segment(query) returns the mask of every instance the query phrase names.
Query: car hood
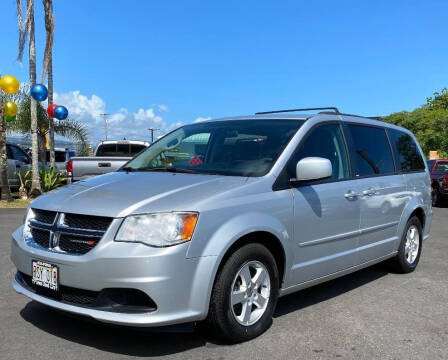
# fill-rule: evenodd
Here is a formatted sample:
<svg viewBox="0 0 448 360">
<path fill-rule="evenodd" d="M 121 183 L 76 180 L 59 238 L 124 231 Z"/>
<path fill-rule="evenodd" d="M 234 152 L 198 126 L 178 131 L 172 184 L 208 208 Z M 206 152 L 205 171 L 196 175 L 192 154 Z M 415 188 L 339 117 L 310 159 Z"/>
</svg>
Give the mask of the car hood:
<svg viewBox="0 0 448 360">
<path fill-rule="evenodd" d="M 45 195 L 39 197 L 31 203 L 31 207 L 41 209 L 70 213 L 117 217 L 122 217 L 131 214 L 166 211 L 200 211 L 198 207 L 200 203 L 211 201 L 215 197 L 238 187 L 243 186 L 248 178 L 242 177 L 236 177 L 212 175 L 186 174 L 159 172 L 115 172 L 82 181 L 59 188 Z"/>
</svg>

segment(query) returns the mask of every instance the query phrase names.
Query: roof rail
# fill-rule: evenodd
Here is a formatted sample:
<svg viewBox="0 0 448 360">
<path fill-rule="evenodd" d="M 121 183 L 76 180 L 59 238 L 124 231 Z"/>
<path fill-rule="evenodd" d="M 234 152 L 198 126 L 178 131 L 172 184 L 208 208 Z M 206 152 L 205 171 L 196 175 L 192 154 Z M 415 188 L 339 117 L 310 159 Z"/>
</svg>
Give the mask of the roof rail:
<svg viewBox="0 0 448 360">
<path fill-rule="evenodd" d="M 340 114 L 339 110 L 335 107 L 316 107 L 314 108 L 302 108 L 294 109 L 280 110 L 272 111 L 256 112 L 255 115 L 266 114 L 278 113 L 293 112 L 305 111 L 318 110 L 331 110 L 336 114 Z"/>
<path fill-rule="evenodd" d="M 345 113 L 338 113 L 338 115 L 346 116 L 350 116 L 364 118 L 368 119 L 377 120 L 383 121 L 381 116 L 366 116 L 353 114 Z M 321 112 L 318 114 L 334 114 L 333 112 L 329 112 L 323 111 L 325 112 Z"/>
</svg>

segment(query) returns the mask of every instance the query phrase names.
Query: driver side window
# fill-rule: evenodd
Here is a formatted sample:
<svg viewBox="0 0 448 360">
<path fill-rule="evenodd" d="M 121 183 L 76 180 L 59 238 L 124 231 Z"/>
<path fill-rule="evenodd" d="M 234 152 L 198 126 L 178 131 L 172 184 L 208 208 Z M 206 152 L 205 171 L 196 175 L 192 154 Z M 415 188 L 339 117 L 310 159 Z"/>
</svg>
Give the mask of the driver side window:
<svg viewBox="0 0 448 360">
<path fill-rule="evenodd" d="M 305 139 L 300 145 L 299 149 L 290 162 L 288 166 L 288 174 L 290 178 L 296 178 L 296 164 L 301 160 L 307 157 L 320 157 L 330 160 L 333 172 L 332 173 L 331 179 L 334 180 L 348 179 L 350 177 L 347 152 L 344 140 L 340 126 L 337 124 L 329 124 L 325 125 L 322 125 L 314 129 Z"/>
</svg>

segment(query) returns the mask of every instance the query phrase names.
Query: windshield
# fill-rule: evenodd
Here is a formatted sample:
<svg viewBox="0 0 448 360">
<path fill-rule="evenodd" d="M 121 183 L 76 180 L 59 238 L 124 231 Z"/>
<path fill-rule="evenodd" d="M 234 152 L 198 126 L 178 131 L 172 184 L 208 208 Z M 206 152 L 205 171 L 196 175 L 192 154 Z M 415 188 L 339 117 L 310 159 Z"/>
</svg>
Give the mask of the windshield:
<svg viewBox="0 0 448 360">
<path fill-rule="evenodd" d="M 435 167 L 434 171 L 437 172 L 444 172 L 448 171 L 448 161 L 438 161 Z"/>
<path fill-rule="evenodd" d="M 178 129 L 162 138 L 124 166 L 121 171 L 164 171 L 245 176 L 263 176 L 269 171 L 285 147 L 304 121 L 300 120 L 230 120 L 226 121 L 207 122 L 188 125 Z"/>
</svg>

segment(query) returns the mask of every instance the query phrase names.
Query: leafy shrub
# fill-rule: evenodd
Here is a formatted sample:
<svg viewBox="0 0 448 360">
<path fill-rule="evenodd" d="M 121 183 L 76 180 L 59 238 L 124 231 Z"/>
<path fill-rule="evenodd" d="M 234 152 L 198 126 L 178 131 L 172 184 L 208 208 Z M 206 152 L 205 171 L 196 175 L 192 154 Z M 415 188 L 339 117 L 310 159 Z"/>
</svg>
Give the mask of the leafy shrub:
<svg viewBox="0 0 448 360">
<path fill-rule="evenodd" d="M 16 173 L 18 177 L 20 182 L 19 193 L 19 197 L 22 199 L 26 199 L 28 198 L 28 194 L 30 190 L 32 181 L 32 172 L 33 171 L 29 170 L 23 174 L 23 177 L 20 171 Z"/>
<path fill-rule="evenodd" d="M 68 178 L 64 177 L 62 173 L 57 171 L 54 167 L 51 167 L 49 171 L 43 164 L 41 167 L 40 174 L 41 188 L 42 192 L 47 192 L 52 190 L 55 189 L 63 184 L 67 179 Z"/>
</svg>

